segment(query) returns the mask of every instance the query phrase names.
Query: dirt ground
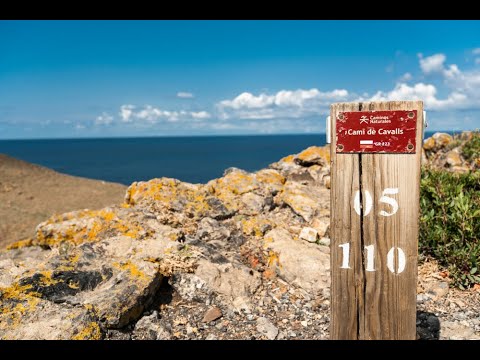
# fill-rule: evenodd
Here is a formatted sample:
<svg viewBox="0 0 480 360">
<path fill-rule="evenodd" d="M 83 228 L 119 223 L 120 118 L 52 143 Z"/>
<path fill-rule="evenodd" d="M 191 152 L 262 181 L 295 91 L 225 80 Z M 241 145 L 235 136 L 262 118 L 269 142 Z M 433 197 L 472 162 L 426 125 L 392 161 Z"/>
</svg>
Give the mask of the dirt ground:
<svg viewBox="0 0 480 360">
<path fill-rule="evenodd" d="M 32 236 L 38 224 L 53 215 L 84 208 L 95 209 L 121 203 L 125 194 L 126 186 L 120 184 L 78 177 L 62 174 L 44 167 L 36 165 L 4 155 L 0 153 L 0 249 L 12 242 Z"/>
</svg>

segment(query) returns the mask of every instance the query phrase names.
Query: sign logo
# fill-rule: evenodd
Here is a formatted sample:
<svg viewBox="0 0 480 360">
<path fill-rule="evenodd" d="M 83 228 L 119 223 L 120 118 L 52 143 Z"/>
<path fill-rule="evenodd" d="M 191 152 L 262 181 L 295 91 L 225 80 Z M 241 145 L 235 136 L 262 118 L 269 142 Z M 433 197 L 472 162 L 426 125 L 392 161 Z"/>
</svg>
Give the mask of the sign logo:
<svg viewBox="0 0 480 360">
<path fill-rule="evenodd" d="M 360 124 L 365 123 L 369 124 L 368 123 L 369 121 L 367 116 L 364 115 L 360 117 Z"/>
</svg>

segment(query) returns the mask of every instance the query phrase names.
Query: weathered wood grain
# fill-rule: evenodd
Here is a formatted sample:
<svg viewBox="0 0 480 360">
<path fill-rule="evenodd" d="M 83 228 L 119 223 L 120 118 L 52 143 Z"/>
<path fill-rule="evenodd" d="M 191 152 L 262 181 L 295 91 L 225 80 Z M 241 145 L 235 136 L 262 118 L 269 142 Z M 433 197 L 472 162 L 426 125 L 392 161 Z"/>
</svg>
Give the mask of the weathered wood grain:
<svg viewBox="0 0 480 360">
<path fill-rule="evenodd" d="M 416 291 L 420 170 L 423 128 L 423 104 L 419 101 L 401 101 L 397 102 L 334 104 L 331 109 L 332 129 L 331 157 L 332 161 L 331 200 L 331 266 L 332 276 L 331 303 L 332 309 L 330 330 L 332 339 L 416 339 Z M 336 114 L 341 111 L 366 111 L 369 110 L 417 110 L 416 154 L 336 154 L 335 124 Z M 406 268 L 399 274 L 391 272 L 387 266 L 387 256 L 392 247 L 394 254 L 394 270 L 399 269 L 398 248 L 402 249 L 406 258 Z M 384 191 L 388 188 L 398 189 L 398 194 L 385 194 L 390 198 L 395 200 L 399 206 L 398 210 L 393 216 L 383 216 L 379 214 L 382 210 L 388 213 L 392 211 L 392 205 L 380 201 Z M 350 257 L 351 269 L 341 269 L 342 250 L 338 245 L 350 241 Z M 367 271 L 365 246 L 374 245 L 374 271 Z M 353 210 L 353 200 L 356 190 L 361 188 L 362 200 L 361 216 Z M 366 190 L 371 194 L 373 205 L 369 214 L 364 216 Z"/>
</svg>

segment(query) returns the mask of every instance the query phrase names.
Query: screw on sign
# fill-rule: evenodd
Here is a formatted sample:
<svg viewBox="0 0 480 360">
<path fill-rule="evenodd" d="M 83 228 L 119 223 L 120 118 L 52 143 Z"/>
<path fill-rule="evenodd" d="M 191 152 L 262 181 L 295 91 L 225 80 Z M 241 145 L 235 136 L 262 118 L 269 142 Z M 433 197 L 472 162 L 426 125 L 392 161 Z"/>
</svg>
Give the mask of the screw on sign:
<svg viewBox="0 0 480 360">
<path fill-rule="evenodd" d="M 331 106 L 331 199 L 331 272 L 332 276 L 331 301 L 331 324 L 330 331 L 332 339 L 416 339 L 416 293 L 420 168 L 423 127 L 423 103 L 419 101 L 399 101 L 395 102 L 339 103 Z"/>
</svg>

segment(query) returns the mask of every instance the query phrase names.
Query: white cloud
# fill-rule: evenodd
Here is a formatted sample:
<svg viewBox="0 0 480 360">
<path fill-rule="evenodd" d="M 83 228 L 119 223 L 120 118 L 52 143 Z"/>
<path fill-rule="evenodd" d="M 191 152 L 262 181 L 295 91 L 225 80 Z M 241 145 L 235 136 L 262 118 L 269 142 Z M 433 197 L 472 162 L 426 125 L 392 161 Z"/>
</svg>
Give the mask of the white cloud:
<svg viewBox="0 0 480 360">
<path fill-rule="evenodd" d="M 133 111 L 135 108 L 135 106 L 133 105 L 123 105 L 120 107 L 120 111 L 119 114 L 123 122 L 130 122 Z"/>
<path fill-rule="evenodd" d="M 194 112 L 196 111 L 174 110 L 176 111 L 165 110 L 149 105 L 147 105 L 140 107 L 133 105 L 122 105 L 120 108 L 119 115 L 122 122 L 134 123 L 155 124 L 161 122 L 175 122 L 193 120 L 202 120 L 211 118 L 211 114 L 206 111 L 202 111 Z"/>
<path fill-rule="evenodd" d="M 201 112 L 192 112 L 190 113 L 193 118 L 196 119 L 207 119 L 211 118 L 211 116 L 208 112 L 204 111 L 199 111 Z"/>
<path fill-rule="evenodd" d="M 248 92 L 244 92 L 234 98 L 221 101 L 217 104 L 220 118 L 225 119 L 233 118 L 248 119 L 297 118 L 324 112 L 332 101 L 338 101 L 347 100 L 349 94 L 347 90 L 341 89 L 337 89 L 327 92 L 322 92 L 315 88 L 307 90 L 302 89 L 294 90 L 282 90 L 274 94 L 260 93 L 258 96 Z"/>
<path fill-rule="evenodd" d="M 426 109 L 435 110 L 443 110 L 455 107 L 460 108 L 465 105 L 467 99 L 465 95 L 457 92 L 452 92 L 446 99 L 437 99 L 437 88 L 431 84 L 418 83 L 412 86 L 404 83 L 398 83 L 394 89 L 388 92 L 380 91 L 370 98 L 370 101 L 385 101 L 408 100 L 424 100 Z"/>
<path fill-rule="evenodd" d="M 431 56 L 423 58 L 423 54 L 419 54 L 421 71 L 426 74 L 434 73 L 443 71 L 444 67 L 444 63 L 446 59 L 445 55 L 441 53 L 437 54 L 435 54 Z"/>
<path fill-rule="evenodd" d="M 400 77 L 400 82 L 406 82 L 412 80 L 412 76 L 411 73 L 408 72 L 404 74 Z"/>
<path fill-rule="evenodd" d="M 189 99 L 194 98 L 194 94 L 190 92 L 186 92 L 180 91 L 182 92 L 177 92 L 176 96 L 179 98 L 185 99 Z"/>
<path fill-rule="evenodd" d="M 102 115 L 98 116 L 95 120 L 95 124 L 98 125 L 110 125 L 113 121 L 114 120 L 113 116 L 112 116 L 105 112 L 103 112 Z"/>
<path fill-rule="evenodd" d="M 368 100 L 374 101 L 403 100 L 423 100 L 427 109 L 436 111 L 459 110 L 480 110 L 480 71 L 475 69 L 464 72 L 455 64 L 446 65 L 446 56 L 443 54 L 435 54 L 425 58 L 419 53 L 419 64 L 421 69 L 424 74 L 438 74 L 437 80 L 442 79 L 441 88 L 446 95 L 441 98 L 438 94 L 438 86 L 421 82 L 409 85 L 405 82 L 412 79 L 412 76 L 405 77 L 408 73 L 404 75 L 392 90 L 388 91 L 379 91 Z M 365 100 L 365 98 L 357 99 L 358 101 Z"/>
<path fill-rule="evenodd" d="M 480 55 L 480 48 L 476 48 L 472 50 L 472 53 L 475 55 Z"/>
<path fill-rule="evenodd" d="M 439 74 L 447 79 L 453 79 L 458 76 L 459 76 L 461 72 L 456 64 L 452 64 L 447 67 L 445 66 L 446 56 L 441 53 L 427 57 L 423 58 L 421 54 L 419 55 L 420 61 L 420 68 L 424 74 Z"/>
<path fill-rule="evenodd" d="M 119 123 L 130 123 L 147 130 L 153 126 L 157 129 L 183 131 L 187 127 L 192 131 L 211 131 L 223 133 L 293 133 L 315 131 L 323 131 L 323 121 L 318 122 L 318 117 L 326 114 L 331 103 L 339 101 L 384 101 L 407 100 L 423 100 L 427 110 L 436 111 L 436 123 L 446 127 L 458 121 L 460 127 L 466 113 L 473 114 L 480 109 L 480 69 L 475 67 L 465 70 L 454 64 L 448 64 L 446 54 L 439 53 L 429 56 L 419 55 L 419 66 L 423 74 L 429 77 L 421 77 L 422 81 L 412 75 L 413 71 L 404 73 L 392 89 L 381 88 L 375 92 L 364 92 L 361 96 L 343 89 L 336 89 L 329 91 L 322 91 L 317 88 L 292 90 L 284 89 L 277 92 L 262 91 L 255 93 L 245 91 L 229 99 L 224 99 L 216 104 L 213 112 L 174 109 L 170 110 L 150 105 L 140 105 L 126 104 L 121 106 L 116 120 L 107 113 L 102 113 L 94 123 L 108 125 Z M 181 98 L 193 98 L 193 93 L 180 92 L 176 95 Z M 462 116 L 458 116 L 457 110 L 464 111 Z"/>
</svg>

